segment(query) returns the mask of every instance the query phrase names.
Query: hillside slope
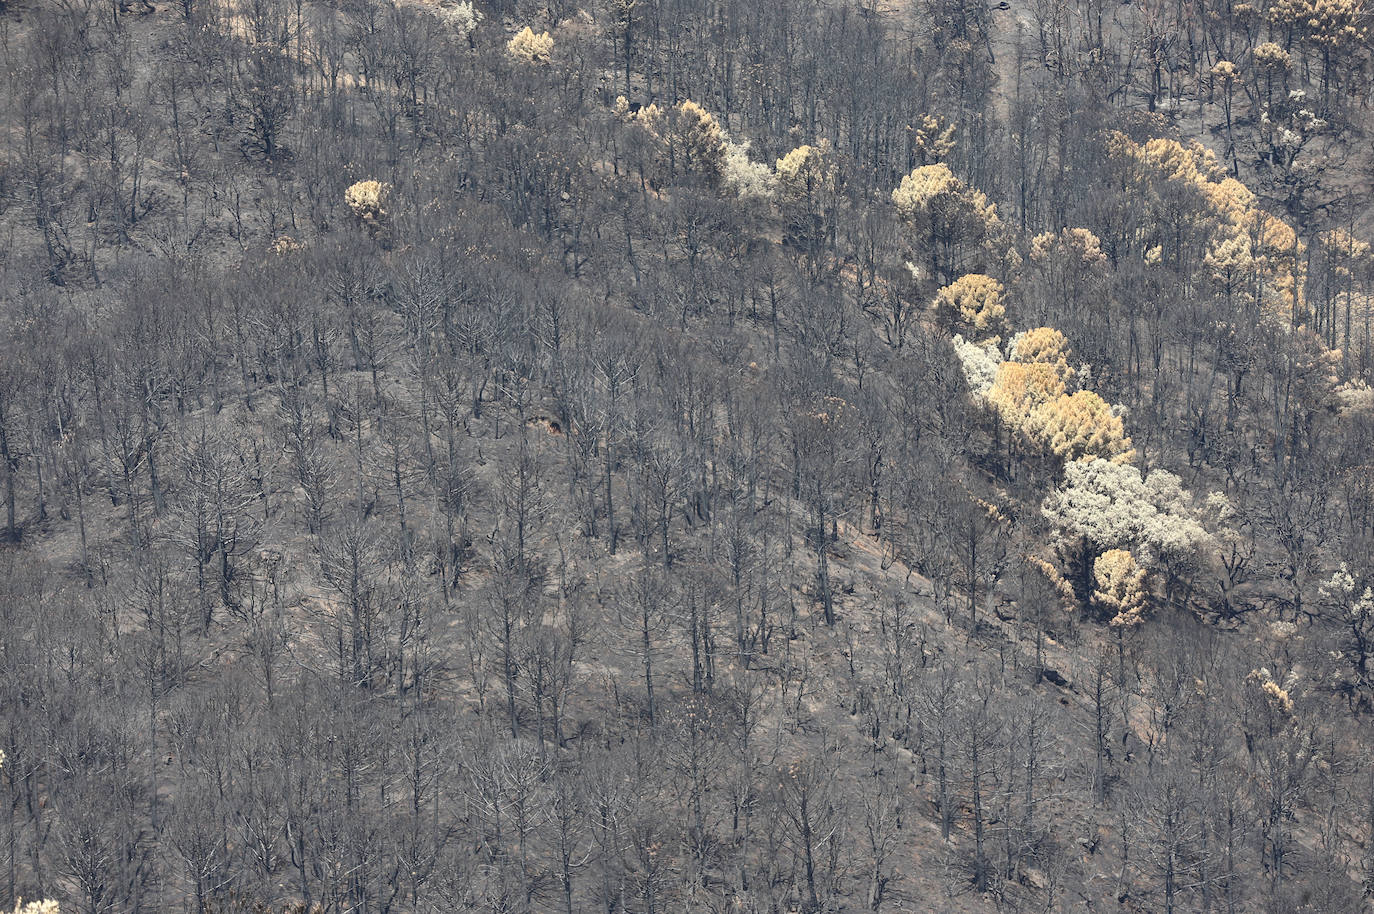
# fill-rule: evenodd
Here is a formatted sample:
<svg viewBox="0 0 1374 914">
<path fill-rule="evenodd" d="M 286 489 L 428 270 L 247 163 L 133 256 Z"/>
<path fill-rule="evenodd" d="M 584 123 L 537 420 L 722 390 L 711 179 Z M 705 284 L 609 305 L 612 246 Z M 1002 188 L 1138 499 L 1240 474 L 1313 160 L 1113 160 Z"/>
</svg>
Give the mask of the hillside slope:
<svg viewBox="0 0 1374 914">
<path fill-rule="evenodd" d="M 1358 163 L 1321 157 L 1360 140 L 1369 64 L 1362 12 L 1334 4 L 1299 22 L 1289 5 L 1212 9 L 1181 27 L 1166 8 L 1041 5 L 608 2 L 600 6 L 392 2 L 102 4 L 13 2 L 3 8 L 0 363 L 0 714 L 6 808 L 0 904 L 52 897 L 64 912 L 318 912 L 1363 911 L 1374 864 L 1369 659 L 1374 647 L 1370 265 Z"/>
</svg>

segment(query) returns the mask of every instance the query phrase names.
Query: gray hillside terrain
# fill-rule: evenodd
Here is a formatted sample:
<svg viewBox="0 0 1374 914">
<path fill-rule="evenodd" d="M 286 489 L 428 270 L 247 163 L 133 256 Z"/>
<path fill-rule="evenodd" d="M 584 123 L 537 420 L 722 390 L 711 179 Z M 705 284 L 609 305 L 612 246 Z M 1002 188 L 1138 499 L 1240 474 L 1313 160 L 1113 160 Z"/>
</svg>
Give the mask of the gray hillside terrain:
<svg viewBox="0 0 1374 914">
<path fill-rule="evenodd" d="M 506 0 L 0 0 L 0 716 L 0 909 L 18 914 L 584 914 L 926 912 L 1364 913 L 1374 881 L 1374 462 L 1374 259 L 1369 242 L 1370 21 L 1360 0 L 1179 4 L 601 0 L 543 5 Z"/>
</svg>

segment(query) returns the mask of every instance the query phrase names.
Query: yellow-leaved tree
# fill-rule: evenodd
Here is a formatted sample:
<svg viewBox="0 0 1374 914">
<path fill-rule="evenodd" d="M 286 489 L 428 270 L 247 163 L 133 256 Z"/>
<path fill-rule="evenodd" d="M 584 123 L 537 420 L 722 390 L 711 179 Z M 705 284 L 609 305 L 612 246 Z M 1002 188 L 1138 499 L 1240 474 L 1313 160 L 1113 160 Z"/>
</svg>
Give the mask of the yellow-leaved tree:
<svg viewBox="0 0 1374 914">
<path fill-rule="evenodd" d="M 932 305 L 941 321 L 965 334 L 971 339 L 980 339 L 1000 335 L 1005 328 L 1005 306 L 1003 302 L 1004 288 L 1000 282 L 990 276 L 975 273 L 962 276 L 954 282 L 941 288 L 937 293 Z"/>
<path fill-rule="evenodd" d="M 1252 52 L 1252 59 L 1256 66 L 1263 71 L 1279 74 L 1285 74 L 1292 68 L 1292 59 L 1288 51 L 1275 42 L 1269 41 L 1257 45 Z"/>
<path fill-rule="evenodd" d="M 923 114 L 919 128 L 907 128 L 913 132 L 913 151 L 924 166 L 947 159 L 955 146 L 955 126 L 945 125 L 939 117 Z"/>
<path fill-rule="evenodd" d="M 1131 462 L 1135 455 L 1130 438 L 1126 436 L 1123 421 L 1103 398 L 1090 390 L 1080 390 L 1074 393 L 1058 396 L 1041 405 L 1028 420 L 1030 435 L 1049 451 L 1067 462 L 1100 458 L 1119 464 Z"/>
<path fill-rule="evenodd" d="M 1017 362 L 1046 364 L 1052 366 L 1061 379 L 1067 384 L 1073 380 L 1075 373 L 1069 364 L 1071 351 L 1066 338 L 1060 331 L 1051 327 L 1037 327 L 1018 335 L 1013 341 L 1009 355 L 1010 359 Z"/>
<path fill-rule="evenodd" d="M 700 105 L 690 100 L 684 100 L 671 110 L 668 117 L 669 155 L 674 171 L 681 170 L 713 181 L 721 177 L 727 154 L 725 134 L 713 116 Z"/>
<path fill-rule="evenodd" d="M 833 191 L 835 176 L 835 169 L 828 141 L 822 140 L 819 145 L 801 145 L 777 160 L 775 171 L 780 196 L 791 199 L 802 199 Z"/>
<path fill-rule="evenodd" d="M 1046 363 L 1007 361 L 998 366 L 993 384 L 987 393 L 987 400 L 1005 423 L 1018 432 L 1026 434 L 1034 417 L 1044 405 L 1064 395 L 1065 391 L 1064 380 L 1054 366 Z"/>
<path fill-rule="evenodd" d="M 1107 259 L 1098 236 L 1086 228 L 1070 227 L 1057 232 L 1041 233 L 1032 239 L 1027 274 L 1036 293 L 1029 300 L 1038 303 L 1037 319 L 1070 324 L 1088 339 L 1108 335 L 1104 323 L 1106 311 L 1100 306 L 1105 294 Z"/>
<path fill-rule="evenodd" d="M 1001 232 L 1001 223 L 995 208 L 982 192 L 970 188 L 955 176 L 944 163 L 920 166 L 904 177 L 891 196 L 899 216 L 909 227 L 913 235 L 913 247 L 927 260 L 933 275 L 948 282 L 954 278 L 961 252 L 981 245 Z"/>
<path fill-rule="evenodd" d="M 808 250 L 829 235 L 830 216 L 833 212 L 836 171 L 834 160 L 828 141 L 822 140 L 820 144 L 799 146 L 777 160 L 775 169 L 777 196 L 790 240 Z"/>
<path fill-rule="evenodd" d="M 551 62 L 554 45 L 554 40 L 548 31 L 536 34 L 528 25 L 510 39 L 507 45 L 507 54 L 515 62 L 526 65 L 544 65 Z"/>
<path fill-rule="evenodd" d="M 664 111 L 652 103 L 633 109 L 624 95 L 618 97 L 613 109 L 616 118 L 626 126 L 624 137 L 626 141 L 625 155 L 631 160 L 632 169 L 637 171 L 641 180 L 651 185 L 658 186 L 665 174 L 667 158 L 668 141 L 665 135 L 668 131 Z"/>
<path fill-rule="evenodd" d="M 1094 582 L 1093 601 L 1107 613 L 1111 613 L 1110 626 L 1123 631 L 1137 627 L 1143 620 L 1148 598 L 1145 582 L 1146 570 L 1138 564 L 1130 552 L 1123 549 L 1111 549 L 1102 553 L 1094 562 Z"/>
<path fill-rule="evenodd" d="M 1288 76 L 1292 69 L 1292 59 L 1290 53 L 1275 42 L 1270 41 L 1257 45 L 1250 54 L 1254 65 L 1252 74 L 1256 95 L 1262 97 L 1266 108 L 1273 108 L 1275 89 L 1286 90 Z"/>
<path fill-rule="evenodd" d="M 1231 303 L 1238 291 L 1249 286 L 1254 273 L 1255 263 L 1254 251 L 1248 233 L 1236 232 L 1218 237 L 1209 247 L 1204 257 L 1204 265 L 1208 268 L 1210 277 L 1227 302 Z"/>
<path fill-rule="evenodd" d="M 386 205 L 390 190 L 390 185 L 374 180 L 364 180 L 353 184 L 345 191 L 345 202 L 359 225 L 368 231 L 369 235 L 375 236 L 384 229 L 387 216 Z"/>
<path fill-rule="evenodd" d="M 1291 692 L 1292 687 L 1297 681 L 1296 673 L 1290 672 L 1283 683 L 1278 682 L 1267 667 L 1250 670 L 1244 681 L 1256 704 L 1267 712 L 1268 720 L 1261 722 L 1268 725 L 1266 736 L 1272 736 L 1284 729 L 1292 722 L 1295 712 L 1295 705 Z"/>
<path fill-rule="evenodd" d="M 1269 7 L 1270 22 L 1304 45 L 1319 52 L 1322 62 L 1322 89 L 1326 90 L 1335 74 L 1334 65 L 1366 40 L 1369 34 L 1367 19 L 1368 13 L 1362 0 L 1275 0 Z"/>
<path fill-rule="evenodd" d="M 1227 140 L 1224 158 L 1230 162 L 1233 175 L 1239 173 L 1234 134 L 1233 100 L 1240 73 L 1239 69 L 1234 62 L 1222 59 L 1209 69 L 1214 85 L 1219 90 L 1223 111 L 1225 132 Z"/>
</svg>

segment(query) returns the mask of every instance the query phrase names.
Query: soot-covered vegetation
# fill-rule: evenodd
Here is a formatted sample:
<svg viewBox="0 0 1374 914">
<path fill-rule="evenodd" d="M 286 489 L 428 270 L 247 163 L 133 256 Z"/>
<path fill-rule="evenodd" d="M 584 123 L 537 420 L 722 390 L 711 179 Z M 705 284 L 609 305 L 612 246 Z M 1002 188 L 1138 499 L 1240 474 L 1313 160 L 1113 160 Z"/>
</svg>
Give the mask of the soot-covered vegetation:
<svg viewBox="0 0 1374 914">
<path fill-rule="evenodd" d="M 1103 0 L 551 0 L 12 0 L 0 3 L 0 793 L 0 907 L 25 914 L 351 914 L 947 911 L 1364 912 L 1374 883 L 1374 377 L 1369 14 L 1360 0 L 1108 4 Z"/>
</svg>

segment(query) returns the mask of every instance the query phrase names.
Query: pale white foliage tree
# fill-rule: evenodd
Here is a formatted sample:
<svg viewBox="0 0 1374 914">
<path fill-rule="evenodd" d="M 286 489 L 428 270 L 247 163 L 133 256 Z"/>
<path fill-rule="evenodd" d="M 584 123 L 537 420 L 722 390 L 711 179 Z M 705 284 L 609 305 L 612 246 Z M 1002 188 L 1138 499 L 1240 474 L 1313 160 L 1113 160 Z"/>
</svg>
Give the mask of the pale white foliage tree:
<svg viewBox="0 0 1374 914">
<path fill-rule="evenodd" d="M 776 177 L 766 163 L 752 161 L 748 154 L 750 145 L 748 139 L 739 143 L 725 139 L 725 154 L 722 170 L 722 178 L 726 187 L 742 199 L 765 200 L 773 198 L 776 190 Z"/>
<path fill-rule="evenodd" d="M 1163 565 L 1169 572 L 1194 559 L 1198 552 L 1213 541 L 1212 535 L 1203 527 L 1178 477 L 1160 469 L 1143 476 L 1137 467 L 1099 458 L 1065 464 L 1063 485 L 1044 500 L 1041 513 L 1066 535 L 1065 552 L 1069 553 L 1074 574 L 1086 592 L 1096 557 L 1108 549 L 1128 549 L 1145 565 Z"/>
<path fill-rule="evenodd" d="M 462 0 L 462 2 L 437 7 L 435 11 L 438 18 L 461 38 L 465 39 L 470 37 L 484 17 L 480 11 L 476 10 L 470 0 Z"/>
<path fill-rule="evenodd" d="M 965 340 L 963 336 L 956 334 L 951 341 L 956 355 L 960 362 L 971 391 L 979 398 L 984 400 L 996 380 L 998 368 L 1004 360 L 1003 355 L 995 340 L 989 340 L 982 343 L 976 343 Z"/>
<path fill-rule="evenodd" d="M 1319 596 L 1326 618 L 1335 625 L 1340 649 L 1332 652 L 1332 659 L 1348 661 L 1359 685 L 1368 686 L 1374 678 L 1371 662 L 1374 657 L 1374 587 L 1360 581 L 1350 571 L 1346 564 L 1342 563 L 1338 570 L 1319 588 Z"/>
<path fill-rule="evenodd" d="M 1141 546 L 1156 554 L 1193 549 L 1210 541 L 1210 535 L 1198 520 L 1178 476 L 1156 469 L 1143 477 L 1138 467 L 1099 459 L 1066 464 L 1064 484 L 1046 499 L 1042 507 L 1043 514 L 1062 529 L 1087 538 L 1101 549 Z"/>
</svg>

